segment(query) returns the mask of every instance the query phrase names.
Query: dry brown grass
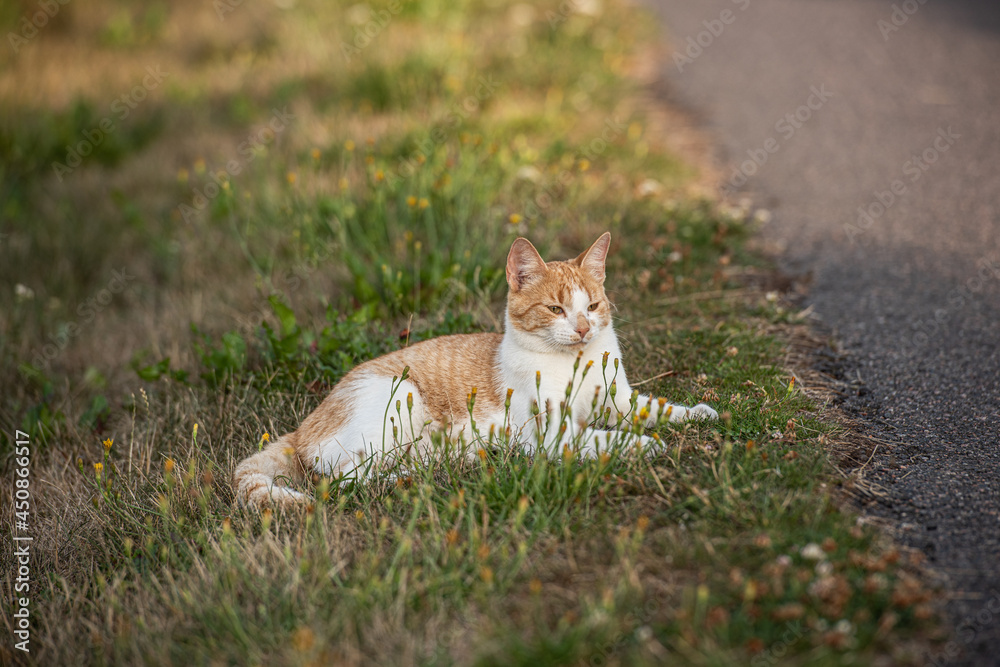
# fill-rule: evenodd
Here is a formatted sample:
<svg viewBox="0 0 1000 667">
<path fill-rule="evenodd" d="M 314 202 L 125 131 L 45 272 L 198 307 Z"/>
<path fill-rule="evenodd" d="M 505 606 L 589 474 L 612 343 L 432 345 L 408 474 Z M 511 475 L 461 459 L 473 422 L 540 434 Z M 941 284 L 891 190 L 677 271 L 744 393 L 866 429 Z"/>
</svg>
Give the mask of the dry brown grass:
<svg viewBox="0 0 1000 667">
<path fill-rule="evenodd" d="M 10 433 L 43 422 L 32 434 L 32 656 L 35 664 L 169 664 L 218 661 L 245 664 L 588 663 L 734 662 L 783 646 L 789 604 L 802 605 L 801 626 L 790 660 L 914 659 L 914 649 L 897 641 L 925 628 L 923 590 L 896 605 L 890 588 L 867 590 L 859 557 L 894 586 L 901 581 L 889 547 L 831 504 L 826 446 L 832 436 L 814 401 L 787 389 L 786 367 L 800 363 L 800 346 L 776 344 L 774 323 L 790 319 L 754 290 L 736 288 L 737 267 L 756 261 L 744 254 L 745 219 L 702 201 L 713 179 L 706 139 L 687 118 L 641 97 L 650 23 L 617 2 L 550 27 L 544 7 L 483 3 L 412 5 L 349 64 L 340 53 L 356 6 L 308 1 L 286 10 L 275 4 L 243 3 L 220 22 L 211 4 L 186 0 L 168 5 L 66 4 L 55 22 L 18 54 L 0 53 L 0 136 L 10 188 L 0 191 L 0 328 L 4 486 L 14 478 Z M 732 417 L 715 429 L 664 430 L 670 447 L 649 461 L 621 452 L 605 464 L 561 465 L 508 453 L 492 467 L 427 462 L 398 487 L 388 480 L 340 491 L 309 514 L 252 515 L 235 504 L 228 474 L 265 434 L 295 428 L 354 359 L 310 353 L 306 340 L 284 356 L 256 348 L 261 332 L 239 328 L 251 312 L 280 328 L 266 298 L 276 292 L 293 307 L 300 328 L 357 356 L 399 347 L 404 326 L 417 336 L 459 328 L 496 329 L 502 290 L 461 277 L 426 287 L 418 313 L 388 305 L 389 289 L 346 261 L 351 254 L 412 270 L 415 238 L 428 244 L 430 226 L 412 212 L 406 196 L 428 198 L 442 246 L 468 249 L 457 261 L 489 272 L 515 234 L 529 234 L 552 254 L 569 253 L 609 225 L 615 230 L 614 287 L 633 377 L 678 400 L 712 399 Z M 48 161 L 141 78 L 149 64 L 171 73 L 119 128 L 122 138 L 150 123 L 150 137 L 125 141 L 119 160 L 91 158 L 63 182 L 19 151 L 22 142 Z M 194 188 L 233 157 L 240 142 L 285 103 L 296 120 L 233 182 L 235 204 L 186 223 L 177 210 Z M 447 136 L 421 173 L 400 185 L 379 185 L 375 173 L 394 169 L 486 73 L 502 77 L 503 89 Z M 238 330 L 251 347 L 245 364 L 221 378 L 192 345 L 191 322 L 218 344 L 220 333 Z M 78 309 L 109 286 L 113 269 L 135 277 L 87 322 Z M 584 166 L 581 151 L 616 116 L 630 129 Z M 48 340 L 69 322 L 81 329 L 45 368 L 30 368 Z M 800 554 L 803 546 L 829 538 L 833 581 Z M 134 369 L 166 358 L 189 379 L 138 380 Z M 380 242 L 343 229 L 352 209 L 369 212 Z M 557 195 L 537 219 L 508 222 L 546 187 Z M 809 591 L 823 577 L 855 594 L 839 606 Z M 340 309 L 344 332 L 322 333 L 328 304 Z M 12 595 L 10 553 L 0 556 L 0 591 Z M 101 419 L 80 421 L 97 396 L 110 403 Z M 284 272 L 305 267 L 306 281 L 293 290 L 282 282 Z M 839 620 L 850 622 L 854 646 L 836 646 Z M 82 102 L 97 115 L 77 127 L 72 110 Z M 34 299 L 16 298 L 15 282 L 33 289 Z M 638 190 L 648 178 L 663 184 L 659 193 Z M 552 185 L 563 169 L 572 175 L 567 189 Z M 5 663 L 27 657 L 0 646 Z M 4 502 L 1 521 L 13 524 L 13 507 Z M 811 388 L 823 383 L 796 370 Z M 444 314 L 470 316 L 449 325 Z M 115 438 L 107 458 L 101 440 Z"/>
</svg>

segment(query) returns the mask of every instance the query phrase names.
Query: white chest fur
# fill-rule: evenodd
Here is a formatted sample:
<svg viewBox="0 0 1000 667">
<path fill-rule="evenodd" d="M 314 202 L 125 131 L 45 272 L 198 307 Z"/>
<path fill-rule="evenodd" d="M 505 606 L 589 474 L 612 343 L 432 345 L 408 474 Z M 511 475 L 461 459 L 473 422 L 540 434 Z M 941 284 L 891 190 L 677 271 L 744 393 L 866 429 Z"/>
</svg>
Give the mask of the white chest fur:
<svg viewBox="0 0 1000 667">
<path fill-rule="evenodd" d="M 499 364 L 503 386 L 514 390 L 511 405 L 511 426 L 516 429 L 534 428 L 533 407 L 536 401 L 542 414 L 548 408 L 558 414 L 561 403 L 567 401 L 567 389 L 572 381 L 570 413 L 572 417 L 570 428 L 582 421 L 590 421 L 596 390 L 599 405 L 604 403 L 606 389 L 614 379 L 619 390 L 629 391 L 624 369 L 620 364 L 616 374 L 613 361 L 621 357 L 619 345 L 613 329 L 609 326 L 600 332 L 583 348 L 583 356 L 578 359 L 577 354 L 567 351 L 537 350 L 523 344 L 523 336 L 509 329 L 501 345 Z M 609 354 L 606 371 L 602 368 L 605 351 Z"/>
</svg>

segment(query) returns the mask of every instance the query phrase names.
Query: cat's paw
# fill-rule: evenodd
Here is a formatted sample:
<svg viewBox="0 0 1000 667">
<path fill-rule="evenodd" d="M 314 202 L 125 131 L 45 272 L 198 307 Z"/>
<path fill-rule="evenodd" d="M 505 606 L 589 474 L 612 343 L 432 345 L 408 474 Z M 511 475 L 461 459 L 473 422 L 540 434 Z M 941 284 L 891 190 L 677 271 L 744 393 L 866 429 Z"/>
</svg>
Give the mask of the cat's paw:
<svg viewBox="0 0 1000 667">
<path fill-rule="evenodd" d="M 700 403 L 688 409 L 686 416 L 686 420 L 717 420 L 719 416 L 716 410 L 704 403 Z"/>
</svg>

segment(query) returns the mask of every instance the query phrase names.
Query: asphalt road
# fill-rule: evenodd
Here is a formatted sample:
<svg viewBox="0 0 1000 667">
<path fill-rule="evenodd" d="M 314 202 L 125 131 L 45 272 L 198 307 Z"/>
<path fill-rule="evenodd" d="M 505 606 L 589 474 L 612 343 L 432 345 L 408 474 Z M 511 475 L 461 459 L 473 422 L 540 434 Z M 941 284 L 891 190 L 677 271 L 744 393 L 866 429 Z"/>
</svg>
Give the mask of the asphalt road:
<svg viewBox="0 0 1000 667">
<path fill-rule="evenodd" d="M 965 0 L 649 0 L 663 18 L 668 46 L 661 68 L 669 96 L 697 114 L 717 140 L 729 187 L 772 209 L 774 218 L 761 231 L 788 272 L 813 274 L 808 301 L 847 351 L 845 408 L 862 420 L 864 431 L 886 442 L 872 460 L 870 478 L 884 486 L 888 496 L 864 510 L 892 521 L 903 543 L 921 550 L 946 579 L 951 599 L 946 608 L 957 629 L 950 646 L 927 658 L 930 664 L 1000 664 L 1000 2 Z"/>
</svg>

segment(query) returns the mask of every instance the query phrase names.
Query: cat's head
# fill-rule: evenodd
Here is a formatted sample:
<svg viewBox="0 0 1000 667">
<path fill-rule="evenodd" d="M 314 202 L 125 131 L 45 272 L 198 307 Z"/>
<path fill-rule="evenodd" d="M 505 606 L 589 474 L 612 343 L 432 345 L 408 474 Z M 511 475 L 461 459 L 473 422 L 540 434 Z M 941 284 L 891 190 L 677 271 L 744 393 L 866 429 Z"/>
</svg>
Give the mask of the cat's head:
<svg viewBox="0 0 1000 667">
<path fill-rule="evenodd" d="M 576 353 L 611 326 L 611 306 L 604 289 L 606 259 L 610 244 L 610 232 L 605 232 L 588 250 L 572 260 L 545 262 L 531 243 L 523 238 L 516 239 L 511 247 L 506 264 L 506 272 L 509 289 L 507 308 L 507 330 L 532 349 L 543 351 Z"/>
</svg>

